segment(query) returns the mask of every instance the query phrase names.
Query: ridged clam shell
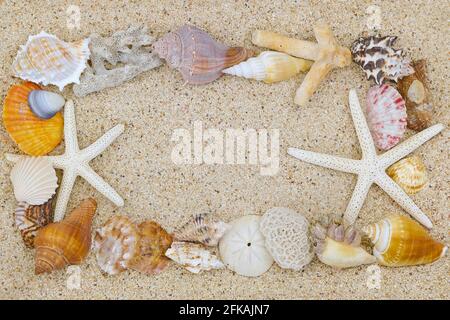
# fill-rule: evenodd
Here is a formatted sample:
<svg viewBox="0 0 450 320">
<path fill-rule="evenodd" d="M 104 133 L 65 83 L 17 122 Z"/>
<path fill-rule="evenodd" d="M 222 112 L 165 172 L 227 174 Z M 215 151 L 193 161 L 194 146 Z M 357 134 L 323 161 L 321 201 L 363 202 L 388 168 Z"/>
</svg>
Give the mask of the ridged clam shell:
<svg viewBox="0 0 450 320">
<path fill-rule="evenodd" d="M 432 239 L 425 228 L 415 221 L 405 216 L 396 215 L 387 218 L 363 228 L 363 232 L 365 232 L 374 245 L 373 253 L 380 264 L 393 267 L 417 265 L 431 263 L 444 256 L 448 248 L 442 244 Z"/>
<path fill-rule="evenodd" d="M 183 266 L 189 271 L 193 273 L 199 273 L 202 271 L 206 271 L 214 269 L 222 269 L 226 267 L 224 265 L 217 256 L 213 254 L 202 246 L 203 245 L 187 242 L 173 242 L 170 248 L 166 251 L 165 255 L 172 260 L 179 264 Z"/>
<path fill-rule="evenodd" d="M 34 90 L 29 93 L 28 98 L 28 102 L 31 109 L 34 114 L 40 118 L 45 119 L 49 119 L 56 115 L 55 114 L 61 110 L 65 103 L 65 99 L 61 95 L 51 92 L 43 90 Z"/>
<path fill-rule="evenodd" d="M 251 58 L 236 65 L 223 70 L 223 73 L 253 79 L 267 83 L 272 83 L 286 80 L 294 76 L 300 72 L 304 72 L 308 71 L 312 64 L 312 62 L 304 59 L 296 58 L 284 53 L 272 51 L 264 51 L 259 56 Z"/>
<path fill-rule="evenodd" d="M 39 157 L 24 157 L 17 162 L 11 171 L 10 176 L 13 186 L 16 199 L 20 202 L 25 202 L 31 205 L 41 205 L 48 201 L 55 193 L 58 186 L 56 172 L 51 163 L 47 158 Z"/>
<path fill-rule="evenodd" d="M 382 150 L 387 150 L 398 144 L 406 131 L 407 119 L 406 109 L 404 100 L 395 88 L 387 85 L 383 85 L 379 86 L 375 86 L 370 88 L 367 95 L 367 113 L 368 123 L 375 145 Z"/>
<path fill-rule="evenodd" d="M 176 230 L 173 234 L 174 238 L 178 241 L 197 242 L 210 246 L 216 246 L 223 235 L 230 226 L 224 222 L 216 219 L 209 214 L 197 214 L 192 216 L 190 220 Z"/>
<path fill-rule="evenodd" d="M 63 129 L 64 123 L 63 118 L 60 112 L 50 119 L 46 120 L 37 117 L 31 110 L 28 104 L 28 97 L 30 92 L 41 89 L 41 87 L 31 82 L 27 82 L 17 85 L 13 85 L 9 90 L 5 99 L 2 116 L 4 125 L 12 140 L 16 142 L 19 148 L 25 153 L 32 156 L 40 156 L 45 155 L 52 151 L 62 140 L 63 136 Z"/>
<path fill-rule="evenodd" d="M 412 156 L 401 160 L 389 167 L 386 171 L 387 173 L 406 193 L 410 194 L 414 194 L 418 192 L 424 188 L 428 180 L 427 175 L 427 171 L 425 166 L 420 157 L 416 156 Z"/>
<path fill-rule="evenodd" d="M 79 83 L 79 79 L 81 74 L 86 67 L 90 53 L 88 45 L 90 39 L 85 39 L 70 43 L 64 42 L 55 36 L 42 32 L 33 36 L 29 36 L 27 43 L 21 47 L 13 63 L 13 70 L 16 76 L 22 79 L 45 85 L 52 84 L 57 86 L 61 91 L 67 84 L 74 83 Z"/>
</svg>

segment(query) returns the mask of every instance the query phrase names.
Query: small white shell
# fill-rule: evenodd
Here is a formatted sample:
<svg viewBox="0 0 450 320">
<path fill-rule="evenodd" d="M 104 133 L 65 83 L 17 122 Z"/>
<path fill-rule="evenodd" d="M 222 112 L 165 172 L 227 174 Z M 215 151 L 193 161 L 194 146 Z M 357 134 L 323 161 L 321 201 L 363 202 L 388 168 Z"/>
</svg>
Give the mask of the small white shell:
<svg viewBox="0 0 450 320">
<path fill-rule="evenodd" d="M 48 119 L 52 118 L 55 114 L 61 110 L 65 103 L 65 99 L 59 94 L 43 90 L 34 90 L 29 93 L 28 97 L 28 101 L 30 108 L 35 115 L 40 118 L 44 119 Z"/>
<path fill-rule="evenodd" d="M 205 249 L 202 245 L 188 242 L 173 242 L 170 248 L 166 251 L 165 255 L 172 260 L 179 264 L 183 266 L 189 271 L 196 274 L 202 271 L 207 271 L 213 269 L 221 269 L 225 268 L 224 264 L 220 261 L 218 257 Z"/>
<path fill-rule="evenodd" d="M 55 193 L 58 186 L 56 172 L 51 163 L 47 158 L 41 157 L 24 157 L 17 162 L 11 171 L 10 177 L 12 182 L 16 199 L 20 202 L 25 202 L 31 205 L 41 205 L 48 201 Z"/>
<path fill-rule="evenodd" d="M 254 277 L 258 276 L 266 272 L 271 266 L 274 260 L 265 246 L 265 239 L 259 228 L 261 217 L 256 215 L 249 215 L 236 219 L 231 223 L 231 227 L 222 238 L 219 243 L 219 249 L 220 255 L 223 261 L 228 268 L 243 276 Z"/>
</svg>

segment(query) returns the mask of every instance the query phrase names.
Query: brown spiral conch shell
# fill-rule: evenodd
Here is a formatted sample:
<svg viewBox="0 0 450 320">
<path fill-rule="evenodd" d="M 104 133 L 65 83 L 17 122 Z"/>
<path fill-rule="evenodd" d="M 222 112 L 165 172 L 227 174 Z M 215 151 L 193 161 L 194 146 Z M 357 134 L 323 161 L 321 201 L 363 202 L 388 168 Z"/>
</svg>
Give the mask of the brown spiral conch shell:
<svg viewBox="0 0 450 320">
<path fill-rule="evenodd" d="M 39 229 L 45 226 L 53 221 L 53 203 L 54 197 L 42 205 L 30 205 L 25 202 L 20 202 L 17 207 L 14 214 L 14 218 L 16 226 L 20 232 L 26 247 L 30 248 L 34 248 L 34 240 Z"/>
<path fill-rule="evenodd" d="M 37 234 L 34 242 L 36 250 L 35 257 L 35 274 L 47 273 L 64 268 L 67 265 L 80 264 L 86 257 L 90 249 L 91 243 L 91 229 L 93 217 L 95 213 L 97 205 L 95 200 L 91 198 L 84 201 L 62 221 L 56 223 L 52 223 L 39 230 Z"/>
<path fill-rule="evenodd" d="M 221 238 L 224 234 L 230 227 L 230 225 L 224 222 L 214 218 L 211 214 L 201 214 L 203 213 L 194 215 L 183 225 L 176 230 L 173 234 L 174 238 L 178 241 L 197 242 L 204 244 L 208 246 L 216 246 Z"/>
<path fill-rule="evenodd" d="M 176 31 L 169 33 L 154 43 L 154 51 L 158 54 L 160 58 L 165 59 L 170 67 L 180 71 L 184 80 L 190 84 L 204 84 L 212 82 L 222 75 L 222 70 L 237 64 L 254 55 L 253 52 L 242 47 L 229 47 L 216 41 L 206 32 L 194 26 L 189 25 L 185 25 Z"/>
</svg>

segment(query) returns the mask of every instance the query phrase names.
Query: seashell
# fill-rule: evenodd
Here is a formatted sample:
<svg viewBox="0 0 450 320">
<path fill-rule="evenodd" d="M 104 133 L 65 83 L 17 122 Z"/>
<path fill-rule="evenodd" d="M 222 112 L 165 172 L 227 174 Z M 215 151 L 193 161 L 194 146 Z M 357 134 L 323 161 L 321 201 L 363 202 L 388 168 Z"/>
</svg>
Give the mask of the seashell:
<svg viewBox="0 0 450 320">
<path fill-rule="evenodd" d="M 416 156 L 412 156 L 403 159 L 397 162 L 388 168 L 386 172 L 406 193 L 410 194 L 414 194 L 418 192 L 424 188 L 428 180 L 427 177 L 426 168 L 420 157 Z"/>
<path fill-rule="evenodd" d="M 219 243 L 219 250 L 222 260 L 228 268 L 243 276 L 254 277 L 258 276 L 266 272 L 272 265 L 274 260 L 265 246 L 265 239 L 259 228 L 261 221 L 261 217 L 256 215 L 247 215 L 233 221 L 230 228 L 221 239 Z"/>
<path fill-rule="evenodd" d="M 432 106 L 430 102 L 430 92 L 427 86 L 426 67 L 426 60 L 418 60 L 412 64 L 415 71 L 413 74 L 405 77 L 400 80 L 397 85 L 398 90 L 405 100 L 406 104 L 407 120 L 407 124 L 408 128 L 418 131 L 423 130 L 431 125 L 432 119 Z"/>
<path fill-rule="evenodd" d="M 41 205 L 48 201 L 55 193 L 58 186 L 56 172 L 51 163 L 47 158 L 39 157 L 23 157 L 16 163 L 11 171 L 10 176 L 13 186 L 15 196 L 18 202 L 25 202 L 31 205 Z"/>
<path fill-rule="evenodd" d="M 61 110 L 65 103 L 65 99 L 59 94 L 43 90 L 34 90 L 29 93 L 28 98 L 28 103 L 30 108 L 35 115 L 42 119 L 49 119 L 53 117 Z"/>
<path fill-rule="evenodd" d="M 402 50 L 393 49 L 392 46 L 398 37 L 393 36 L 379 37 L 373 36 L 364 38 L 360 38 L 353 43 L 351 49 L 353 59 L 365 72 L 368 80 L 373 79 L 377 85 L 383 84 L 386 79 L 397 82 L 401 78 L 414 73 L 414 70 L 410 64 L 411 63 L 410 59 L 406 58 Z"/>
<path fill-rule="evenodd" d="M 56 223 L 52 223 L 40 229 L 37 234 L 34 242 L 36 250 L 35 257 L 35 274 L 47 273 L 64 268 L 67 265 L 80 264 L 88 254 L 91 244 L 91 229 L 93 217 L 95 213 L 97 205 L 95 200 L 91 198 L 84 201 L 62 221 Z"/>
<path fill-rule="evenodd" d="M 169 249 L 172 243 L 172 236 L 165 231 L 159 224 L 153 221 L 147 221 L 140 224 L 138 228 L 140 237 L 138 243 L 138 250 L 137 254 L 130 264 L 130 268 L 147 274 L 157 274 L 163 271 L 168 265 L 170 260 L 165 256 L 165 252 Z"/>
<path fill-rule="evenodd" d="M 252 56 L 253 52 L 242 47 L 233 47 L 231 48 L 216 41 L 207 33 L 194 26 L 185 25 L 176 31 L 169 33 L 154 43 L 154 52 L 158 54 L 160 58 L 165 59 L 170 67 L 176 69 L 181 72 L 183 78 L 187 83 L 194 84 L 205 84 L 214 81 L 222 75 L 222 70 L 232 66 L 241 62 Z"/>
<path fill-rule="evenodd" d="M 189 271 L 196 274 L 202 271 L 208 271 L 214 269 L 221 269 L 225 268 L 224 264 L 220 261 L 218 257 L 209 251 L 205 249 L 202 245 L 188 242 L 173 242 L 170 247 L 165 254 L 170 259 L 183 266 Z"/>
<path fill-rule="evenodd" d="M 45 85 L 52 84 L 57 86 L 61 91 L 67 84 L 74 83 L 79 83 L 79 79 L 81 74 L 86 67 L 90 53 L 88 45 L 90 39 L 85 39 L 70 43 L 64 42 L 55 36 L 42 32 L 33 36 L 29 36 L 27 43 L 21 47 L 13 63 L 13 70 L 16 76 L 22 79 Z"/>
<path fill-rule="evenodd" d="M 382 150 L 387 150 L 399 143 L 406 130 L 406 120 L 407 116 L 406 112 L 405 103 L 403 99 L 395 88 L 387 85 L 383 85 L 379 86 L 375 86 L 370 88 L 367 95 L 367 113 L 368 123 L 375 145 Z"/>
<path fill-rule="evenodd" d="M 226 223 L 222 221 L 215 219 L 209 214 L 198 214 L 193 216 L 189 221 L 179 228 L 173 233 L 174 239 L 178 241 L 193 242 L 198 242 L 208 246 L 216 246 L 220 239 L 230 226 Z"/>
<path fill-rule="evenodd" d="M 128 268 L 138 252 L 139 231 L 135 225 L 128 217 L 117 215 L 110 218 L 101 228 L 96 230 L 93 247 L 96 252 L 96 256 L 99 267 L 108 274 L 113 275 L 120 273 Z"/>
<path fill-rule="evenodd" d="M 53 200 L 55 199 L 54 197 L 42 205 L 33 206 L 28 204 L 24 202 L 20 202 L 18 206 L 15 211 L 14 218 L 16 226 L 20 232 L 25 244 L 29 248 L 34 248 L 34 240 L 38 230 L 45 226 L 53 221 Z"/>
<path fill-rule="evenodd" d="M 300 214 L 287 208 L 272 208 L 265 213 L 260 222 L 260 230 L 265 239 L 265 246 L 279 266 L 287 269 L 300 270 L 305 266 L 310 263 L 314 255 L 311 246 L 309 238 L 309 222 Z"/>
<path fill-rule="evenodd" d="M 367 234 L 374 246 L 373 252 L 379 263 L 386 266 L 396 267 L 417 265 L 431 263 L 444 256 L 448 248 L 430 237 L 426 229 L 422 227 L 419 223 L 405 216 L 396 215 L 387 218 L 363 228 L 363 232 Z"/>
<path fill-rule="evenodd" d="M 223 70 L 222 72 L 228 74 L 253 79 L 267 83 L 272 83 L 286 80 L 301 72 L 305 72 L 309 70 L 312 64 L 312 61 L 296 58 L 284 53 L 272 51 L 264 51 L 259 56 L 249 59 L 231 67 Z"/>
<path fill-rule="evenodd" d="M 6 130 L 10 136 L 17 144 L 20 149 L 27 154 L 33 156 L 40 156 L 45 155 L 52 151 L 62 140 L 63 136 L 63 118 L 61 113 L 57 113 L 52 119 L 44 120 L 36 116 L 31 110 L 28 104 L 28 97 L 30 92 L 41 89 L 39 86 L 30 82 L 26 82 L 19 85 L 13 85 L 9 90 L 5 99 L 3 111 L 3 120 Z"/>
<path fill-rule="evenodd" d="M 319 260 L 323 263 L 336 268 L 345 268 L 354 267 L 365 264 L 371 264 L 376 262 L 376 258 L 365 251 L 360 245 L 361 237 L 357 231 L 351 226 L 346 229 L 341 225 L 332 223 L 326 228 L 318 224 L 315 225 L 312 232 L 315 243 L 315 251 Z"/>
</svg>

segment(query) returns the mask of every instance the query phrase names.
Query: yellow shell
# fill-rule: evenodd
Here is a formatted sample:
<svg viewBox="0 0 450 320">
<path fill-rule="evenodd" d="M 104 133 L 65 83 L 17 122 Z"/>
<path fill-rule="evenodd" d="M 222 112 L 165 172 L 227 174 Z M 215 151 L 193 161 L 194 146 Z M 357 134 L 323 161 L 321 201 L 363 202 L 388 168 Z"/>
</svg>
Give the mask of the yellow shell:
<svg viewBox="0 0 450 320">
<path fill-rule="evenodd" d="M 446 255 L 447 247 L 431 238 L 426 230 L 417 222 L 405 216 L 396 215 L 382 220 L 376 223 L 362 229 L 368 236 L 374 245 L 373 253 L 380 264 L 393 267 L 417 265 L 431 263 Z"/>
<path fill-rule="evenodd" d="M 62 140 L 63 136 L 63 118 L 60 112 L 50 119 L 46 120 L 37 117 L 31 110 L 28 104 L 28 96 L 31 91 L 36 90 L 41 90 L 40 86 L 30 82 L 26 82 L 19 85 L 13 85 L 9 90 L 5 99 L 3 111 L 3 122 L 6 129 L 10 136 L 17 144 L 20 150 L 31 156 L 40 156 L 45 155 L 52 151 Z"/>
<path fill-rule="evenodd" d="M 420 157 L 416 156 L 412 156 L 403 159 L 394 164 L 387 169 L 387 173 L 406 193 L 410 194 L 414 194 L 418 192 L 424 188 L 428 180 L 427 177 L 426 168 L 422 161 Z"/>
</svg>

